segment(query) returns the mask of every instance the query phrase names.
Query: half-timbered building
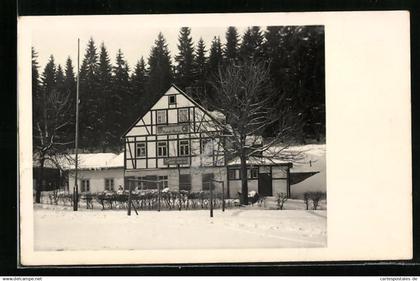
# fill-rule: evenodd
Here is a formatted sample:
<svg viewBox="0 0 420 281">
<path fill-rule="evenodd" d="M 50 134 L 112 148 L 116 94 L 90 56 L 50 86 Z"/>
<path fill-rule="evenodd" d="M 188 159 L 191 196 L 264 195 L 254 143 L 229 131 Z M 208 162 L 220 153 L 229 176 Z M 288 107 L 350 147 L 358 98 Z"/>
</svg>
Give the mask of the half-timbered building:
<svg viewBox="0 0 420 281">
<path fill-rule="evenodd" d="M 164 187 L 177 190 L 184 190 L 197 191 L 209 189 L 215 181 L 227 181 L 226 159 L 223 149 L 223 136 L 217 119 L 210 113 L 185 93 L 173 85 L 160 99 L 128 129 L 124 135 L 125 158 L 124 156 L 125 177 L 127 182 L 134 180 L 142 187 L 151 188 L 155 186 L 157 181 Z"/>
<path fill-rule="evenodd" d="M 172 85 L 147 112 L 143 113 L 123 135 L 124 143 L 124 169 L 125 187 L 130 185 L 140 189 L 156 189 L 158 184 L 162 188 L 168 188 L 175 191 L 182 190 L 196 191 L 207 190 L 211 187 L 221 191 L 222 181 L 227 197 L 236 197 L 241 189 L 241 178 L 239 164 L 236 159 L 229 159 L 224 150 L 226 144 L 224 127 L 216 114 L 205 109 L 182 90 Z M 291 176 L 290 170 L 293 165 L 289 163 L 281 163 L 254 161 L 250 159 L 248 165 L 248 179 L 249 191 L 253 190 L 264 196 L 271 196 L 281 192 L 290 195 Z"/>
</svg>

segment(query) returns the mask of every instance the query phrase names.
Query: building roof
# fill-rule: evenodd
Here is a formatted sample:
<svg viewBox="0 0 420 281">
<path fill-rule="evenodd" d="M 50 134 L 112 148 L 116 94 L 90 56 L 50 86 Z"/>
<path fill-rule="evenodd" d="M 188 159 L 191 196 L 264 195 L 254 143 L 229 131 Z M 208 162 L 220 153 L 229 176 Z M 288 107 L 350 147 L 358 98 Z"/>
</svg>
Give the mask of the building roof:
<svg viewBox="0 0 420 281">
<path fill-rule="evenodd" d="M 261 165 L 288 165 L 290 162 L 277 159 L 270 159 L 263 157 L 255 157 L 251 156 L 246 162 L 247 162 L 247 165 L 256 165 L 254 166 Z M 227 165 L 230 166 L 235 166 L 240 165 L 240 159 L 241 158 L 237 157 L 228 162 Z"/>
<path fill-rule="evenodd" d="M 290 175 L 290 185 L 294 185 L 304 181 L 305 180 L 309 178 L 314 175 L 320 173 L 317 171 L 313 171 L 315 172 L 291 172 Z"/>
<path fill-rule="evenodd" d="M 78 155 L 79 161 L 79 169 L 90 170 L 104 169 L 117 168 L 124 168 L 124 153 L 115 154 L 113 153 L 84 153 Z M 66 169 L 71 170 L 75 169 L 75 164 L 71 163 L 66 166 Z M 75 160 L 75 154 L 71 154 L 71 158 Z"/>
<path fill-rule="evenodd" d="M 325 144 L 311 144 L 307 145 L 285 146 L 282 145 L 273 146 L 263 152 L 263 157 L 253 156 L 247 160 L 247 165 L 284 165 L 289 163 L 293 163 L 293 167 L 291 171 L 297 173 L 307 173 L 318 172 L 319 168 L 315 165 L 321 158 L 325 158 L 325 154 L 326 148 Z M 239 157 L 237 157 L 228 162 L 228 166 L 240 165 L 240 161 Z"/>
</svg>

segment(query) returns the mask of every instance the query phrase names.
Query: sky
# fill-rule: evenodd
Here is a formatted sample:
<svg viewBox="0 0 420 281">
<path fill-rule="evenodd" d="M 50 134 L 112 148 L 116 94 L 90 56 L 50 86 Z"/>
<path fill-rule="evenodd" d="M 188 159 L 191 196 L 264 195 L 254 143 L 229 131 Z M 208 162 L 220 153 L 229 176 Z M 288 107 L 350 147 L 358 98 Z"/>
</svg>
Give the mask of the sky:
<svg viewBox="0 0 420 281">
<path fill-rule="evenodd" d="M 32 17 L 32 21 L 28 25 L 31 31 L 32 39 L 32 45 L 38 53 L 38 60 L 41 74 L 50 55 L 54 56 L 56 64 L 60 64 L 64 67 L 68 55 L 72 59 L 74 68 L 77 64 L 77 39 L 80 38 L 80 63 L 81 65 L 89 37 L 93 37 L 99 53 L 99 45 L 104 42 L 112 63 L 114 63 L 117 51 L 120 47 L 131 71 L 142 55 L 146 61 L 159 32 L 162 32 L 168 44 L 172 59 L 178 52 L 177 46 L 180 27 L 185 26 L 191 27 L 191 35 L 195 46 L 200 37 L 202 37 L 208 50 L 214 36 L 220 36 L 221 42 L 225 43 L 225 34 L 228 26 L 233 23 L 208 25 L 193 23 L 186 25 L 182 22 L 176 21 L 150 20 L 150 17 L 141 16 L 137 17 L 124 16 L 114 17 L 99 16 L 79 17 Z M 240 35 L 246 30 L 247 26 L 238 26 L 238 31 Z"/>
</svg>

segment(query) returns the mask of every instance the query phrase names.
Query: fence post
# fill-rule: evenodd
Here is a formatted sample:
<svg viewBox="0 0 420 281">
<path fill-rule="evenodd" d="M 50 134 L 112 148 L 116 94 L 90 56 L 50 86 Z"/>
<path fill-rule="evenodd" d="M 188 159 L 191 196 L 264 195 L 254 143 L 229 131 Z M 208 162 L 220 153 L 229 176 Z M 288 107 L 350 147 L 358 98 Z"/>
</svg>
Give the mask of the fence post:
<svg viewBox="0 0 420 281">
<path fill-rule="evenodd" d="M 131 216 L 131 188 L 130 179 L 127 180 L 128 184 L 129 193 L 128 198 L 128 216 Z"/>
<path fill-rule="evenodd" d="M 161 195 L 160 184 L 160 180 L 157 181 L 158 189 L 158 212 L 160 212 L 161 206 Z"/>
<path fill-rule="evenodd" d="M 213 217 L 213 195 L 211 182 L 207 183 L 209 184 L 210 196 L 210 217 Z"/>
<path fill-rule="evenodd" d="M 222 187 L 222 212 L 226 211 L 225 210 L 225 205 L 224 190 L 224 183 L 225 182 L 221 181 Z"/>
</svg>

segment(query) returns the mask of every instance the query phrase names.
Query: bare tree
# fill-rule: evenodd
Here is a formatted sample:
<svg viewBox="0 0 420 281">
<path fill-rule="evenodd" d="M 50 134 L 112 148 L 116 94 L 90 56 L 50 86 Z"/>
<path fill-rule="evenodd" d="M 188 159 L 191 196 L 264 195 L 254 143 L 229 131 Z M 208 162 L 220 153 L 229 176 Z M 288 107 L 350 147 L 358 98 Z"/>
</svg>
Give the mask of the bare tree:
<svg viewBox="0 0 420 281">
<path fill-rule="evenodd" d="M 36 203 L 40 203 L 41 191 L 43 187 L 44 173 L 45 164 L 48 162 L 63 172 L 63 164 L 74 162 L 67 152 L 67 146 L 73 142 L 66 137 L 65 128 L 72 122 L 66 118 L 69 108 L 70 110 L 69 97 L 68 93 L 63 93 L 54 89 L 48 94 L 44 92 L 43 94 L 42 103 L 35 105 L 40 113 L 36 118 L 34 124 L 36 127 L 34 138 L 34 155 L 39 167 L 39 172 L 36 190 L 36 195 L 35 199 Z"/>
<path fill-rule="evenodd" d="M 237 64 L 233 64 L 220 68 L 217 76 L 212 84 L 215 90 L 212 97 L 203 96 L 202 99 L 210 110 L 217 111 L 224 115 L 224 120 L 211 125 L 219 127 L 217 131 L 223 131 L 223 137 L 220 142 L 227 159 L 239 158 L 241 174 L 241 204 L 248 205 L 248 192 L 247 161 L 251 159 L 263 163 L 273 163 L 277 160 L 292 161 L 299 158 L 300 152 L 293 152 L 288 149 L 291 143 L 297 123 L 300 122 L 299 116 L 291 111 L 286 95 L 275 92 L 271 86 L 269 68 L 265 63 L 251 60 Z M 263 140 L 262 135 L 268 126 L 277 126 L 275 134 Z M 283 114 L 278 114 L 279 110 Z"/>
</svg>

